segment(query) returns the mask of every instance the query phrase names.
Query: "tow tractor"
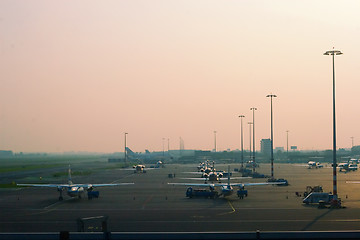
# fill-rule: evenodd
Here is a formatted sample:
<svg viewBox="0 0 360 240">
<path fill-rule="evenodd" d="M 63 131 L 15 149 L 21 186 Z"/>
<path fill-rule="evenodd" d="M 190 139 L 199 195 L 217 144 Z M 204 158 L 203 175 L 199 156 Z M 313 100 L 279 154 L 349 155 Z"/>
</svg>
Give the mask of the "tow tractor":
<svg viewBox="0 0 360 240">
<path fill-rule="evenodd" d="M 99 196 L 99 191 L 88 191 L 87 195 L 88 193 L 88 199 L 91 200 L 93 198 L 98 198 Z"/>
<path fill-rule="evenodd" d="M 334 195 L 329 193 L 319 192 L 313 192 L 308 195 L 308 196 L 303 199 L 303 203 L 308 204 L 313 203 L 322 204 L 320 205 L 330 204 L 334 197 Z"/>
<path fill-rule="evenodd" d="M 237 191 L 237 195 L 240 199 L 244 199 L 243 198 L 248 196 L 248 191 L 243 188 L 241 188 Z"/>
<path fill-rule="evenodd" d="M 186 191 L 186 197 L 191 198 L 196 197 L 213 198 L 217 198 L 219 196 L 218 192 L 214 190 L 200 189 L 193 189 L 192 187 L 188 187 Z"/>
</svg>

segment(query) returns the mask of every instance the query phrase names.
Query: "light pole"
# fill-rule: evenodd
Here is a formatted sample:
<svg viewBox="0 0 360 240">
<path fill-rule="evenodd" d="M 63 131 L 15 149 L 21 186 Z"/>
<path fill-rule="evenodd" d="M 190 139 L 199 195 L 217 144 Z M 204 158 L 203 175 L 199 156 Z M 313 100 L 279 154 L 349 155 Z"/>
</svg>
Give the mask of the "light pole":
<svg viewBox="0 0 360 240">
<path fill-rule="evenodd" d="M 273 180 L 274 176 L 274 171 L 273 164 L 274 160 L 273 155 L 273 113 L 272 104 L 272 100 L 274 97 L 278 97 L 276 95 L 270 94 L 271 95 L 267 95 L 266 97 L 270 97 L 271 101 L 271 177 Z"/>
<path fill-rule="evenodd" d="M 334 64 L 335 59 L 335 55 L 339 55 L 343 54 L 341 51 L 332 49 L 334 50 L 327 51 L 323 54 L 326 55 L 332 55 L 333 75 L 333 190 L 334 200 L 337 200 L 337 188 L 336 169 L 337 165 L 336 154 L 336 123 L 335 104 L 335 62 Z"/>
<path fill-rule="evenodd" d="M 288 136 L 289 130 L 286 131 L 287 135 L 287 157 L 289 161 L 288 147 Z"/>
<path fill-rule="evenodd" d="M 214 152 L 217 152 L 216 145 L 216 131 L 214 131 Z"/>
<path fill-rule="evenodd" d="M 241 169 L 243 169 L 244 160 L 243 149 L 243 123 L 242 119 L 246 116 L 242 115 L 237 116 L 239 117 L 241 121 L 240 130 L 241 128 L 240 132 L 241 138 L 240 136 L 241 142 Z"/>
<path fill-rule="evenodd" d="M 254 115 L 255 111 L 256 109 L 257 111 L 257 108 L 253 108 L 255 107 L 249 109 L 253 111 L 253 122 L 252 120 L 253 128 L 253 172 L 255 172 L 256 163 L 255 158 L 255 113 Z"/>
<path fill-rule="evenodd" d="M 251 147 L 252 149 L 251 141 L 252 143 L 251 138 L 252 140 L 251 135 L 251 128 L 252 122 L 248 122 L 249 126 L 249 134 L 250 140 L 249 144 L 250 142 L 249 146 L 249 150 L 250 156 L 249 154 L 250 160 L 251 161 L 252 156 L 252 152 Z"/>
<path fill-rule="evenodd" d="M 164 142 L 165 138 L 162 138 L 162 147 L 163 157 L 164 159 Z"/>
<path fill-rule="evenodd" d="M 127 162 L 127 153 L 126 149 L 127 145 L 126 146 L 127 134 L 129 134 L 125 132 L 124 137 L 125 135 L 125 145 L 124 149 L 125 151 L 124 150 L 125 156 L 125 162 Z"/>
<path fill-rule="evenodd" d="M 354 145 L 354 137 L 351 137 L 352 141 L 352 149 Z"/>
</svg>

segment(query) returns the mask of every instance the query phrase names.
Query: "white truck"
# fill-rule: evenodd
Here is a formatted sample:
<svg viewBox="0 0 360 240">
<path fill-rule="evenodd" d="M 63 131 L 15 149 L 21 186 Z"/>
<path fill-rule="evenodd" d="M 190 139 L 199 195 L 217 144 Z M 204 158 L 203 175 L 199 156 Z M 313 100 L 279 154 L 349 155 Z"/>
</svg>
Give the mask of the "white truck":
<svg viewBox="0 0 360 240">
<path fill-rule="evenodd" d="M 321 192 L 313 192 L 311 193 L 303 199 L 303 203 L 308 204 L 314 203 L 318 204 L 319 202 L 327 204 L 331 204 L 330 203 L 333 198 L 333 194 Z"/>
</svg>

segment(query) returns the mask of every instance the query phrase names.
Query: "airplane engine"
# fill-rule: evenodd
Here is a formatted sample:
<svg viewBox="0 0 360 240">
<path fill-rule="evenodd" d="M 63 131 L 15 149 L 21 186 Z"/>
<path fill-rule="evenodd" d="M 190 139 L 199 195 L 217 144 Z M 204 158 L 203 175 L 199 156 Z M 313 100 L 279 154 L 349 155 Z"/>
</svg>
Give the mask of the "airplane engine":
<svg viewBox="0 0 360 240">
<path fill-rule="evenodd" d="M 222 172 L 221 174 L 220 172 L 218 175 L 219 178 L 222 178 L 223 176 Z"/>
<path fill-rule="evenodd" d="M 91 192 L 94 188 L 91 184 L 87 189 L 88 192 Z"/>
</svg>

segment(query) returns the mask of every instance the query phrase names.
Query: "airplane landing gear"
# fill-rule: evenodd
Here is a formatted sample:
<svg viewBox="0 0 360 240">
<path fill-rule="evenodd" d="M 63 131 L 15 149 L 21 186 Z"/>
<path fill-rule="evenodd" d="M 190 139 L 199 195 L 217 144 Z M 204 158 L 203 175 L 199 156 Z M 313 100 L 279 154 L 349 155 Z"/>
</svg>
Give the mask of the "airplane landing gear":
<svg viewBox="0 0 360 240">
<path fill-rule="evenodd" d="M 62 195 L 63 189 L 62 188 L 58 188 L 59 194 L 60 194 L 59 197 L 59 201 L 62 201 L 63 200 L 63 196 Z"/>
</svg>

